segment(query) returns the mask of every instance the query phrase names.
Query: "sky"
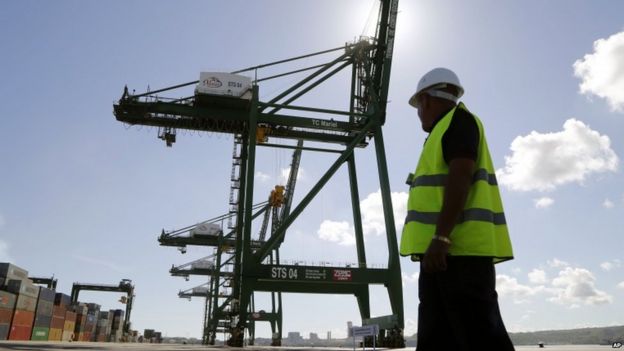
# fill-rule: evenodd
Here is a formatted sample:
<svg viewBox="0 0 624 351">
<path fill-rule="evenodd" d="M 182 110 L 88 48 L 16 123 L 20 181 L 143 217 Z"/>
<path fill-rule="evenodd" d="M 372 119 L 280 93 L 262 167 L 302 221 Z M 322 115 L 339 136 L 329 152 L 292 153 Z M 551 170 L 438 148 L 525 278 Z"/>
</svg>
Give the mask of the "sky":
<svg viewBox="0 0 624 351">
<path fill-rule="evenodd" d="M 157 329 L 169 336 L 201 337 L 203 299 L 178 299 L 177 291 L 205 283 L 205 278 L 191 277 L 190 281 L 169 276 L 168 269 L 213 253 L 208 248 L 189 248 L 186 254 L 157 244 L 159 231 L 184 227 L 227 212 L 232 144 L 230 134 L 179 132 L 175 146 L 167 149 L 153 128 L 129 127 L 115 120 L 111 109 L 125 87 L 141 92 L 197 80 L 201 71 L 226 72 L 344 45 L 370 30 L 376 1 L 135 1 L 27 1 L 6 1 L 0 14 L 0 98 L 0 260 L 15 263 L 37 276 L 56 276 L 59 291 L 69 293 L 73 282 L 113 284 L 124 278 L 132 279 L 137 289 L 132 317 L 133 329 Z M 398 236 L 406 210 L 406 175 L 414 169 L 426 135 L 421 129 L 415 110 L 406 104 L 422 74 L 439 65 L 456 71 L 466 91 L 462 101 L 483 121 L 501 189 L 516 259 L 496 266 L 499 301 L 506 326 L 512 332 L 597 326 L 624 325 L 624 248 L 620 230 L 624 224 L 624 182 L 621 175 L 624 141 L 624 3 L 617 1 L 537 0 L 521 1 L 401 0 L 399 11 L 384 135 Z M 288 232 L 279 255 L 286 261 L 346 263 L 356 261 L 346 168 L 341 168 Z M 284 294 L 284 334 L 290 331 L 345 337 L 347 321 L 361 322 L 354 296 Z M 373 147 L 356 152 L 368 263 L 383 265 L 388 260 Z M 254 198 L 263 201 L 289 168 L 290 151 L 261 148 L 258 152 Z M 297 104 L 338 109 L 347 108 L 349 76 L 342 74 Z M 401 262 L 407 336 L 416 332 L 419 266 L 402 257 Z M 332 162 L 333 156 L 304 152 L 295 197 L 296 205 Z M 105 309 L 122 308 L 117 294 L 81 292 L 82 301 L 100 303 Z M 260 84 L 260 98 L 267 101 L 302 76 Z M 372 287 L 372 315 L 386 315 L 391 310 L 383 287 Z M 266 293 L 255 298 L 258 309 L 270 309 Z M 270 337 L 268 324 L 257 325 L 257 336 Z M 293 68 L 288 66 L 258 72 L 260 77 Z"/>
</svg>

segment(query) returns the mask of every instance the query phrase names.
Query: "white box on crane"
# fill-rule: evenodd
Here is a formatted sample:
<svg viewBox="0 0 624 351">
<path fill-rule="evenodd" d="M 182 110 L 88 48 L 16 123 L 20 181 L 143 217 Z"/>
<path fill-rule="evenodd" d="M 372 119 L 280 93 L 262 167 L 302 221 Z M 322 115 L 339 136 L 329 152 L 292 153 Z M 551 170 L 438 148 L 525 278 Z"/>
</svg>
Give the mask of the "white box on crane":
<svg viewBox="0 0 624 351">
<path fill-rule="evenodd" d="M 214 263 L 211 261 L 207 259 L 203 260 L 199 260 L 191 263 L 191 268 L 194 269 L 211 269 L 214 267 Z"/>
<path fill-rule="evenodd" d="M 204 94 L 211 95 L 230 96 L 240 98 L 251 99 L 252 79 L 242 75 L 220 72 L 200 72 L 200 78 L 195 90 L 195 95 Z"/>
<path fill-rule="evenodd" d="M 192 290 L 193 293 L 196 294 L 207 294 L 208 292 L 208 288 L 206 287 L 194 287 Z"/>
<path fill-rule="evenodd" d="M 205 222 L 199 224 L 194 228 L 191 230 L 190 234 L 191 236 L 202 235 L 207 235 L 216 236 L 220 233 L 221 229 L 221 225 L 214 223 L 209 223 Z"/>
</svg>

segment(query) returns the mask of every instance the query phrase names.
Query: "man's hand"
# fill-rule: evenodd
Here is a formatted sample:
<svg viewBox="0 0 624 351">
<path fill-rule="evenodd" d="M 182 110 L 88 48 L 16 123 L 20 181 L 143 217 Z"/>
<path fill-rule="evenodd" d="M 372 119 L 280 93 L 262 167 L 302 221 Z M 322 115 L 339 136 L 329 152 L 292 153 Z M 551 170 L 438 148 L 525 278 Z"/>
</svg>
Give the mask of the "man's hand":
<svg viewBox="0 0 624 351">
<path fill-rule="evenodd" d="M 423 260 L 423 268 L 426 273 L 432 273 L 441 271 L 445 271 L 447 267 L 446 261 L 446 257 L 448 250 L 450 246 L 448 243 L 438 240 L 432 240 L 430 244 L 425 253 Z"/>
</svg>

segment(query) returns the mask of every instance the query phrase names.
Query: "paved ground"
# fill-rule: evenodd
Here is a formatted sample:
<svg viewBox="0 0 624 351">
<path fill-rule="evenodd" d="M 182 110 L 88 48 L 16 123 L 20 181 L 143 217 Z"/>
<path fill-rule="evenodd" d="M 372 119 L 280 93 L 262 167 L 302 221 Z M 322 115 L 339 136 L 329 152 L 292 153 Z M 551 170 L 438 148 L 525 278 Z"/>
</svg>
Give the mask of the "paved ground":
<svg viewBox="0 0 624 351">
<path fill-rule="evenodd" d="M 46 351 L 69 350 L 113 351 L 121 351 L 125 350 L 138 351 L 148 350 L 159 351 L 174 351 L 197 350 L 220 351 L 233 351 L 237 350 L 254 351 L 347 351 L 352 349 L 346 348 L 329 348 L 281 347 L 266 347 L 256 346 L 243 348 L 232 348 L 220 346 L 187 345 L 165 344 L 126 344 L 104 343 L 78 342 L 38 342 L 30 341 L 26 342 L 4 341 L 0 341 L 0 350 L 33 350 Z M 624 351 L 624 347 L 620 349 L 614 349 L 610 346 L 586 345 L 547 346 L 541 350 L 536 346 L 519 346 L 515 348 L 519 351 L 524 350 L 565 351 L 577 351 L 620 350 Z M 404 349 L 395 349 L 392 351 L 414 351 L 413 347 Z M 367 348 L 366 351 L 370 351 L 373 349 Z"/>
</svg>

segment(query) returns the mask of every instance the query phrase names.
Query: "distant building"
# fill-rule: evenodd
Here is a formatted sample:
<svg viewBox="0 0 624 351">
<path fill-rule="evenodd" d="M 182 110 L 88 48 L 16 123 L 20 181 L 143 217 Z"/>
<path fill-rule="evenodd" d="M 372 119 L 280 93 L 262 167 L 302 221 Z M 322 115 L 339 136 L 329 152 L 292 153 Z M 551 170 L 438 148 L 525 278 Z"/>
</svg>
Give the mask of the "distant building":
<svg viewBox="0 0 624 351">
<path fill-rule="evenodd" d="M 331 331 L 328 331 L 327 334 L 327 340 L 331 340 Z"/>
<path fill-rule="evenodd" d="M 301 336 L 300 332 L 288 332 L 288 334 L 287 339 L 291 342 L 303 341 L 303 337 Z"/>
<path fill-rule="evenodd" d="M 319 334 L 310 332 L 309 337 L 310 341 L 318 341 L 319 339 L 318 335 Z"/>
</svg>

